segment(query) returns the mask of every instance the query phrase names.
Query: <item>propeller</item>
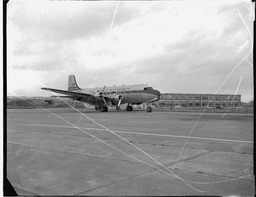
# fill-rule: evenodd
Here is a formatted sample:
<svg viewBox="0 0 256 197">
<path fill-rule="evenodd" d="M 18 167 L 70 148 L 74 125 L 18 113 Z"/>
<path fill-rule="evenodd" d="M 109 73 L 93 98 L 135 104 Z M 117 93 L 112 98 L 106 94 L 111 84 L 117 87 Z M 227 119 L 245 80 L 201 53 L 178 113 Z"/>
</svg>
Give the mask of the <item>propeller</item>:
<svg viewBox="0 0 256 197">
<path fill-rule="evenodd" d="M 119 95 L 118 100 L 119 98 L 117 107 L 120 108 L 121 103 L 122 99 L 122 97 L 123 96 Z"/>
<path fill-rule="evenodd" d="M 121 95 L 114 93 L 114 95 L 113 93 L 111 97 L 111 95 L 106 95 L 106 97 L 111 98 L 113 104 L 117 104 L 117 108 L 120 109 L 120 107 L 122 100 L 122 95 Z M 102 92 L 99 93 L 99 97 L 102 98 L 102 99 L 106 105 L 107 103 L 104 97 L 104 94 L 106 87 L 105 85 L 102 91 Z"/>
<path fill-rule="evenodd" d="M 106 105 L 106 101 L 103 95 L 104 95 L 105 90 L 106 86 L 104 86 L 103 90 L 100 94 L 99 92 L 99 97 L 103 99 L 101 100 L 103 100 L 105 105 Z"/>
</svg>

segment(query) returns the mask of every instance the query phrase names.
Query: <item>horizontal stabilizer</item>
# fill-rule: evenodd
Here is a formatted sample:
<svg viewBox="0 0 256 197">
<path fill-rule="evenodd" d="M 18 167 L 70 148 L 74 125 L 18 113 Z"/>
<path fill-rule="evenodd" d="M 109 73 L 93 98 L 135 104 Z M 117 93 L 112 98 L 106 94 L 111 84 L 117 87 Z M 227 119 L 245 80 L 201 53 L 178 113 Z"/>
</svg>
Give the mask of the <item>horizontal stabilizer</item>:
<svg viewBox="0 0 256 197">
<path fill-rule="evenodd" d="M 75 96 L 87 98 L 90 96 L 94 97 L 92 95 L 84 93 L 73 92 L 69 91 L 56 89 L 50 88 L 44 88 L 46 87 L 40 89 L 45 90 L 53 92 L 67 95 L 71 96 Z"/>
</svg>

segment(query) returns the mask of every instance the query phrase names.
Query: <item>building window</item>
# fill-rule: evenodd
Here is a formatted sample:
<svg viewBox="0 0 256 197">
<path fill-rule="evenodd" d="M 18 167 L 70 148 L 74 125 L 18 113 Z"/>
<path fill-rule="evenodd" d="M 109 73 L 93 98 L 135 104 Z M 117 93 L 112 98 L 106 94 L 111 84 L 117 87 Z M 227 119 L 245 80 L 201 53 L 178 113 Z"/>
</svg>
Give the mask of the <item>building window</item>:
<svg viewBox="0 0 256 197">
<path fill-rule="evenodd" d="M 215 95 L 210 95 L 212 96 L 208 96 L 208 100 L 214 101 L 215 99 Z"/>
<path fill-rule="evenodd" d="M 179 100 L 180 98 L 180 96 L 178 95 L 174 95 L 173 98 L 175 100 Z"/>
<path fill-rule="evenodd" d="M 236 101 L 240 101 L 240 96 L 238 95 L 236 95 L 235 98 Z"/>
<path fill-rule="evenodd" d="M 193 103 L 188 103 L 188 107 L 193 107 Z"/>
<path fill-rule="evenodd" d="M 206 107 L 208 104 L 209 103 L 203 102 L 202 105 L 202 107 Z"/>
<path fill-rule="evenodd" d="M 227 96 L 222 96 L 221 99 L 222 101 L 226 101 L 227 100 Z"/>
<path fill-rule="evenodd" d="M 210 107 L 214 107 L 214 103 L 212 102 L 211 102 L 207 105 Z"/>
<path fill-rule="evenodd" d="M 190 100 L 194 100 L 194 96 L 193 95 L 189 95 L 188 98 Z"/>
<path fill-rule="evenodd" d="M 208 97 L 206 96 L 202 96 L 202 100 L 208 100 Z"/>
<path fill-rule="evenodd" d="M 186 103 L 182 103 L 181 105 L 182 107 L 186 107 L 187 106 Z"/>
<path fill-rule="evenodd" d="M 165 105 L 165 103 L 159 103 L 159 104 L 160 107 L 164 107 Z"/>
<path fill-rule="evenodd" d="M 220 101 L 220 96 L 215 96 L 215 99 L 218 101 Z"/>
<path fill-rule="evenodd" d="M 181 100 L 186 100 L 186 96 L 185 95 L 181 95 Z"/>
<path fill-rule="evenodd" d="M 167 94 L 163 94 L 162 96 L 161 94 L 161 99 L 166 100 L 171 100 L 172 99 L 172 95 Z"/>
</svg>

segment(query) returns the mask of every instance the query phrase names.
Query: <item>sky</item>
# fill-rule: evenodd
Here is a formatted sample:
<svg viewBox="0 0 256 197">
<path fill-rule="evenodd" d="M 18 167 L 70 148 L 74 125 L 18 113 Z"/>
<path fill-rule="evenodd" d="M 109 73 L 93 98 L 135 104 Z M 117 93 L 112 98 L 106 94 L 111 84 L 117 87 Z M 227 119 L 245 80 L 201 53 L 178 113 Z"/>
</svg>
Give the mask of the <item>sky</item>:
<svg viewBox="0 0 256 197">
<path fill-rule="evenodd" d="M 241 94 L 244 102 L 253 101 L 253 63 L 252 54 L 254 10 L 256 5 L 248 0 L 219 0 L 157 1 L 45 1 L 12 0 L 7 5 L 7 95 L 32 96 L 52 96 L 51 92 L 40 90 L 43 86 L 60 89 L 67 90 L 68 76 L 74 73 L 78 84 L 81 88 L 85 88 L 117 85 L 146 84 L 163 93 L 180 93 Z"/>
</svg>

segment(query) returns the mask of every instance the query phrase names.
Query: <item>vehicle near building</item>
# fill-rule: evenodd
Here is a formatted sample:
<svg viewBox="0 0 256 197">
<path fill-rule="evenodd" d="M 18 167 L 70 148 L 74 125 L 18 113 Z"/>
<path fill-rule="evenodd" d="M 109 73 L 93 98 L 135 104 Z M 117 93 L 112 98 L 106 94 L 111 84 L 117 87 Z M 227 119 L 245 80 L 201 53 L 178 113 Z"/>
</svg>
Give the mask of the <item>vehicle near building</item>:
<svg viewBox="0 0 256 197">
<path fill-rule="evenodd" d="M 220 106 L 216 106 L 216 109 L 224 109 L 224 107 Z"/>
<path fill-rule="evenodd" d="M 180 109 L 183 108 L 179 105 L 177 105 L 172 108 L 176 109 Z"/>
</svg>

